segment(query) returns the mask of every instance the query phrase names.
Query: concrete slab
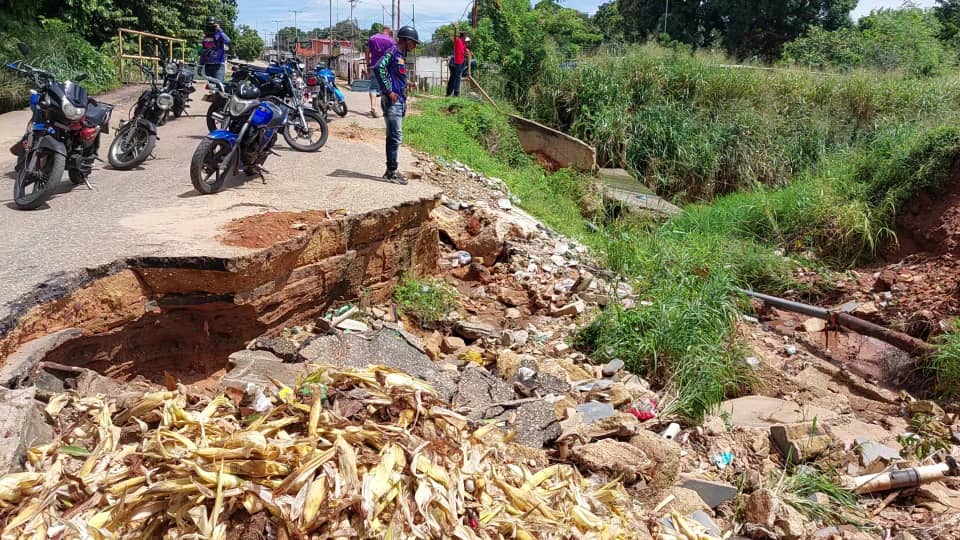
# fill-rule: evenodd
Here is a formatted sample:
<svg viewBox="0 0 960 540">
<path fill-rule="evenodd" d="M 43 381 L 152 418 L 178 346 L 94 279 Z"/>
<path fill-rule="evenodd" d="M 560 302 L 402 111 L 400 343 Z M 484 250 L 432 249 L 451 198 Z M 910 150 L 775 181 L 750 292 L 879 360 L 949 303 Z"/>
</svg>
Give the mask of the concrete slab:
<svg viewBox="0 0 960 540">
<path fill-rule="evenodd" d="M 626 206 L 633 211 L 668 216 L 679 214 L 683 210 L 658 196 L 651 190 L 632 176 L 629 172 L 623 169 L 600 169 L 600 186 L 602 193 L 605 198 L 614 200 Z"/>
<path fill-rule="evenodd" d="M 805 406 L 786 400 L 762 396 L 748 396 L 722 402 L 719 410 L 730 415 L 730 421 L 733 426 L 756 428 L 768 428 L 774 425 L 783 424 L 792 424 L 815 420 L 822 421 L 837 418 L 838 414 L 831 410 L 810 406 Z"/>
<path fill-rule="evenodd" d="M 368 118 L 369 102 L 366 94 L 346 92 L 351 112 L 346 118 L 331 116 L 331 136 L 326 146 L 317 153 L 298 153 L 279 142 L 276 155 L 267 160 L 266 184 L 257 179 L 229 185 L 223 193 L 204 197 L 193 190 L 189 177 L 189 160 L 206 132 L 201 89 L 189 111 L 200 116 L 180 118 L 160 127 L 155 156 L 133 171 L 117 171 L 98 163 L 91 178 L 97 190 L 72 186 L 67 179 L 46 206 L 30 213 L 13 209 L 11 201 L 15 158 L 6 151 L 0 153 L 0 172 L 11 173 L 0 177 L 0 219 L 6 232 L 0 243 L 0 335 L 8 322 L 32 304 L 62 295 L 51 276 L 97 269 L 101 273 L 109 273 L 105 266 L 127 257 L 232 257 L 257 251 L 223 245 L 216 238 L 229 220 L 261 212 L 344 208 L 350 213 L 361 213 L 437 196 L 440 190 L 413 179 L 406 187 L 379 180 L 385 168 L 383 142 L 376 133 L 361 140 L 337 137 L 337 127 L 354 123 L 368 127 L 383 126 L 383 119 Z M 0 144 L 5 149 L 20 137 L 29 116 L 24 110 L 0 115 Z M 143 87 L 131 86 L 102 97 L 116 106 L 112 120 L 114 129 Z M 415 158 L 405 148 L 401 153 L 401 170 L 414 170 Z M 104 160 L 114 131 L 101 142 L 101 156 Z"/>
</svg>

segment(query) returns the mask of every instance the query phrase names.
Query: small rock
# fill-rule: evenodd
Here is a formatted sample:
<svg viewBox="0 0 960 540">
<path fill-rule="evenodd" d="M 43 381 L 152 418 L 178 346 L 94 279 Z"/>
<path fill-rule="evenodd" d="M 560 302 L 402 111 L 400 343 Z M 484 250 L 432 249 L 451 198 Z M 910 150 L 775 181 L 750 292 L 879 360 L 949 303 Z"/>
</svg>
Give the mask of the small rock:
<svg viewBox="0 0 960 540">
<path fill-rule="evenodd" d="M 455 211 L 459 211 L 461 209 L 461 205 L 460 201 L 448 199 L 444 200 L 442 204 L 448 208 Z"/>
<path fill-rule="evenodd" d="M 813 422 L 805 422 L 786 425 L 775 425 L 770 427 L 770 433 L 772 439 L 783 456 L 793 463 L 799 463 L 812 460 L 821 455 L 829 449 L 833 441 L 831 437 L 825 434 L 820 425 Z"/>
<path fill-rule="evenodd" d="M 337 328 L 343 330 L 347 330 L 357 332 L 365 332 L 369 331 L 369 327 L 363 322 L 352 319 L 346 319 L 337 324 Z"/>
<path fill-rule="evenodd" d="M 939 405 L 932 401 L 928 400 L 922 400 L 918 401 L 910 402 L 907 405 L 907 411 L 910 416 L 921 414 L 930 415 L 938 419 L 943 418 L 945 414 L 944 410 Z"/>
<path fill-rule="evenodd" d="M 523 290 L 501 287 L 497 293 L 497 297 L 499 301 L 508 306 L 518 307 L 519 306 L 526 306 L 529 302 L 529 297 L 526 291 Z"/>
<path fill-rule="evenodd" d="M 596 421 L 613 416 L 616 412 L 614 408 L 611 404 L 594 401 L 590 401 L 576 406 L 576 411 L 583 415 L 583 424 L 590 424 Z"/>
<path fill-rule="evenodd" d="M 779 509 L 779 502 L 776 496 L 771 490 L 763 488 L 755 491 L 751 494 L 747 502 L 744 512 L 744 517 L 747 522 L 751 523 L 758 524 L 768 529 L 773 529 L 775 520 Z"/>
<path fill-rule="evenodd" d="M 370 309 L 370 313 L 374 318 L 381 319 L 385 318 L 387 314 L 387 311 L 378 307 L 373 307 Z"/>
<path fill-rule="evenodd" d="M 46 444 L 52 439 L 53 430 L 45 420 L 41 404 L 35 400 L 37 390 L 34 386 L 13 390 L 0 389 L 0 475 L 23 471 L 26 454 L 30 448 Z"/>
<path fill-rule="evenodd" d="M 504 314 L 505 318 L 513 320 L 519 319 L 523 316 L 519 309 L 515 308 L 516 307 L 512 307 L 505 310 Z"/>
<path fill-rule="evenodd" d="M 553 264 L 559 267 L 566 267 L 568 260 L 564 256 L 554 254 L 550 256 L 550 259 Z"/>
<path fill-rule="evenodd" d="M 440 350 L 446 354 L 451 354 L 467 346 L 463 339 L 455 336 L 446 336 L 441 340 Z"/>
<path fill-rule="evenodd" d="M 514 378 L 517 374 L 523 360 L 519 355 L 508 349 L 506 349 L 499 352 L 496 361 L 497 373 L 503 380 L 508 381 Z"/>
<path fill-rule="evenodd" d="M 498 327 L 492 324 L 478 321 L 458 321 L 455 327 L 456 332 L 465 339 L 472 340 L 477 340 L 483 338 L 490 338 L 499 339 L 500 335 L 500 331 Z"/>
<path fill-rule="evenodd" d="M 811 333 L 822 332 L 826 327 L 826 321 L 818 318 L 810 318 L 803 322 L 803 326 L 806 332 Z"/>
<path fill-rule="evenodd" d="M 576 281 L 573 286 L 572 292 L 579 293 L 587 290 L 594 281 L 594 276 L 589 272 L 585 270 L 582 270 Z"/>
<path fill-rule="evenodd" d="M 702 427 L 707 434 L 713 436 L 719 435 L 726 432 L 727 428 L 725 422 L 721 417 L 713 415 L 705 416 Z"/>
<path fill-rule="evenodd" d="M 866 302 L 859 305 L 854 309 L 853 314 L 860 316 L 868 317 L 880 313 L 879 309 L 874 302 Z"/>
<path fill-rule="evenodd" d="M 500 198 L 497 202 L 499 208 L 503 210 L 510 210 L 514 207 L 513 206 L 510 200 L 505 198 Z"/>
<path fill-rule="evenodd" d="M 793 356 L 797 354 L 798 354 L 798 350 L 796 346 L 790 345 L 789 345 L 785 347 L 785 351 L 788 356 Z"/>
<path fill-rule="evenodd" d="M 435 331 L 423 339 L 421 343 L 423 350 L 431 361 L 437 362 L 441 360 L 442 356 L 441 352 L 443 339 L 440 333 Z"/>
<path fill-rule="evenodd" d="M 553 348 L 555 353 L 562 356 L 570 349 L 569 345 L 563 342 L 560 342 L 555 344 Z"/>
<path fill-rule="evenodd" d="M 623 360 L 619 359 L 614 359 L 607 363 L 602 366 L 602 373 L 603 377 L 612 377 L 624 368 L 625 364 Z"/>
<path fill-rule="evenodd" d="M 512 332 L 511 333 L 515 344 L 522 347 L 522 346 L 526 345 L 529 339 L 529 332 L 525 330 L 517 330 Z"/>
<path fill-rule="evenodd" d="M 560 294 L 564 294 L 572 290 L 576 282 L 573 278 L 565 278 L 561 280 L 554 283 L 554 291 Z"/>
<path fill-rule="evenodd" d="M 586 306 L 583 300 L 576 300 L 576 301 L 559 308 L 551 306 L 550 315 L 552 317 L 575 316 L 581 314 L 586 310 Z"/>
<path fill-rule="evenodd" d="M 824 493 L 820 492 L 816 492 L 807 496 L 807 499 L 811 502 L 822 505 L 828 505 L 832 504 L 830 497 Z"/>
<path fill-rule="evenodd" d="M 720 528 L 709 515 L 702 510 L 698 510 L 691 515 L 690 518 L 704 526 L 709 534 L 718 538 L 722 536 L 722 531 Z"/>
<path fill-rule="evenodd" d="M 299 345 L 294 341 L 285 337 L 269 338 L 261 336 L 256 339 L 253 344 L 253 349 L 267 351 L 272 353 L 286 362 L 295 362 L 299 360 L 298 355 Z"/>
<path fill-rule="evenodd" d="M 887 268 L 879 272 L 873 285 L 873 292 L 883 292 L 890 291 L 893 286 L 898 280 L 897 273 L 891 269 Z"/>
</svg>

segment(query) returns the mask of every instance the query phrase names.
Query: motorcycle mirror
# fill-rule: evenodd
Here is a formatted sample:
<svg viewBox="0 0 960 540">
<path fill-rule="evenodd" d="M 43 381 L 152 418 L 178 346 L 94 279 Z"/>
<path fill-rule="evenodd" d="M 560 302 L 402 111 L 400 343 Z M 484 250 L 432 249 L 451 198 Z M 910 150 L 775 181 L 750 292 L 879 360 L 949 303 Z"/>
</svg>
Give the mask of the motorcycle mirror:
<svg viewBox="0 0 960 540">
<path fill-rule="evenodd" d="M 79 73 L 74 77 L 74 81 L 77 82 L 81 82 L 89 77 L 87 73 Z"/>
<path fill-rule="evenodd" d="M 27 56 L 29 53 L 29 46 L 25 43 L 20 41 L 17 45 L 18 49 L 23 56 Z"/>
</svg>

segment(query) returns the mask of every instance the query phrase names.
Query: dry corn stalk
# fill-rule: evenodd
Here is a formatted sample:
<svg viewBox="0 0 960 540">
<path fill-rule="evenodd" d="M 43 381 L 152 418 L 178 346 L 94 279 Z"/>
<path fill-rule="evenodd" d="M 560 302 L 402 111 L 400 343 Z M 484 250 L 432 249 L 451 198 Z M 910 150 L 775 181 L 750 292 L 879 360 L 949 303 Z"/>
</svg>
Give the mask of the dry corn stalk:
<svg viewBox="0 0 960 540">
<path fill-rule="evenodd" d="M 127 410 L 117 413 L 110 398 L 66 394 L 53 400 L 62 425 L 72 426 L 53 443 L 28 452 L 28 471 L 0 477 L 0 524 L 4 524 L 1 540 L 27 538 L 233 538 L 257 519 L 270 522 L 263 534 L 278 538 L 594 538 L 599 539 L 634 538 L 641 519 L 631 498 L 619 483 L 595 487 L 570 466 L 558 465 L 531 472 L 505 434 L 488 425 L 472 430 L 466 418 L 443 407 L 428 384 L 382 366 L 358 371 L 318 370 L 294 389 L 282 388 L 272 410 L 243 418 L 237 404 L 222 395 L 211 400 L 178 392 L 149 393 Z M 343 410 L 359 411 L 346 418 L 336 413 Z M 325 400 L 315 389 L 326 387 Z"/>
</svg>

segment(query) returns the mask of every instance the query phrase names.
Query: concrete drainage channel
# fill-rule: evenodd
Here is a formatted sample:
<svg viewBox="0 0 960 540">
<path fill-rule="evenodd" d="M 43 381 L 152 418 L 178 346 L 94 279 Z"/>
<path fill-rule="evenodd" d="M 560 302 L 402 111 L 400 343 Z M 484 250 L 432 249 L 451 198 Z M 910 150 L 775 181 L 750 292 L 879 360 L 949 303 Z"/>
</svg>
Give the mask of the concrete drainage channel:
<svg viewBox="0 0 960 540">
<path fill-rule="evenodd" d="M 169 374 L 184 384 L 206 384 L 223 374 L 229 355 L 253 339 L 314 318 L 337 300 L 355 298 L 378 302 L 387 298 L 402 274 L 422 275 L 436 272 L 439 248 L 437 226 L 429 218 L 439 199 L 425 198 L 386 209 L 330 219 L 313 226 L 296 237 L 250 255 L 233 258 L 133 258 L 91 271 L 54 277 L 45 286 L 23 297 L 0 324 L 0 385 L 3 393 L 0 417 L 5 436 L 15 438 L 0 444 L 0 459 L 9 460 L 33 436 L 22 426 L 31 424 L 23 415 L 35 410 L 20 403 L 34 398 L 37 380 L 57 372 L 66 380 L 88 370 L 125 382 L 139 376 L 160 385 Z"/>
</svg>

